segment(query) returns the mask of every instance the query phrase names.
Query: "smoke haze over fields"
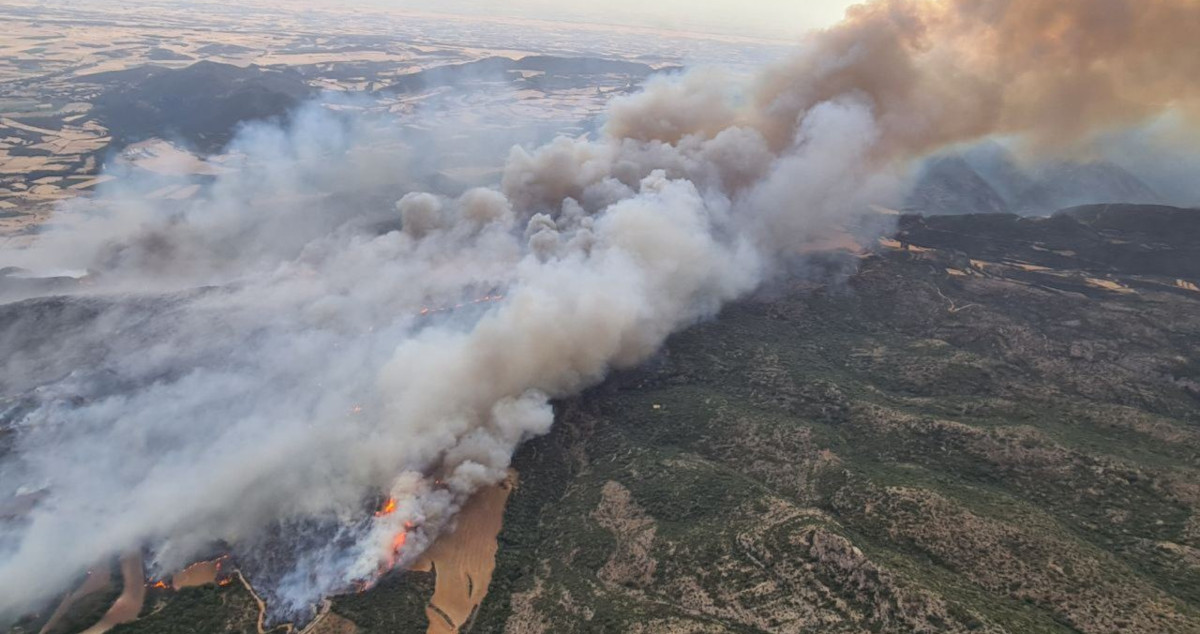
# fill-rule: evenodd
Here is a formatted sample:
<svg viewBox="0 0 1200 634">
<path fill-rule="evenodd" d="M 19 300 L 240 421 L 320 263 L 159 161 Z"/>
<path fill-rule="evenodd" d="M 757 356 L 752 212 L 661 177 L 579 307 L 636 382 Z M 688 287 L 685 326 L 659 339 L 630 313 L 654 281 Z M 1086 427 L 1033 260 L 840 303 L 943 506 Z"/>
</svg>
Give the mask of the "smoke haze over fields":
<svg viewBox="0 0 1200 634">
<path fill-rule="evenodd" d="M 669 0 L 652 3 L 642 3 L 623 0 L 606 4 L 603 8 L 591 5 L 582 6 L 538 0 L 526 0 L 499 5 L 471 0 L 439 3 L 437 10 L 465 14 L 508 15 L 629 26 L 668 28 L 674 30 L 683 29 L 705 32 L 794 38 L 805 30 L 834 23 L 852 0 L 812 0 L 800 3 L 783 0 L 757 0 L 751 7 L 722 0 L 700 4 L 678 0 Z M 428 10 L 429 6 L 414 2 L 388 3 L 412 10 Z"/>
<path fill-rule="evenodd" d="M 11 616 L 54 595 L 86 568 L 119 552 L 147 547 L 158 572 L 167 573 L 220 546 L 249 554 L 274 534 L 296 533 L 256 581 L 278 616 L 302 614 L 321 597 L 371 580 L 394 563 L 396 535 L 408 535 L 398 565 L 408 563 L 446 526 L 470 492 L 503 478 L 515 448 L 552 425 L 551 400 L 576 394 L 617 368 L 632 368 L 652 356 L 667 337 L 750 292 L 813 244 L 857 227 L 870 204 L 895 205 L 917 160 L 944 148 L 1003 134 L 1039 155 L 1088 153 L 1120 131 L 1172 112 L 1189 135 L 1200 112 L 1200 56 L 1194 55 L 1200 5 L 1189 0 L 1095 1 L 949 0 L 941 2 L 882 1 L 854 7 L 844 23 L 812 35 L 792 58 L 747 80 L 709 68 L 650 79 L 643 92 L 613 100 L 603 134 L 511 149 L 497 186 L 448 197 L 438 192 L 397 194 L 395 207 L 362 210 L 325 195 L 406 180 L 405 161 L 420 162 L 384 120 L 354 120 L 306 109 L 285 129 L 262 124 L 245 129 L 233 144 L 246 166 L 219 174 L 203 199 L 171 208 L 148 203 L 124 187 L 63 211 L 63 229 L 50 229 L 26 252 L 4 253 L 0 264 L 98 271 L 78 305 L 89 316 L 59 341 L 36 337 L 45 320 L 16 321 L 5 335 L 4 387 L 31 396 L 4 416 L 15 423 L 13 447 L 0 464 L 0 496 L 45 492 L 25 521 L 0 527 L 0 615 Z M 395 513 L 374 517 L 371 505 L 383 494 L 398 501 Z M 380 222 L 399 219 L 400 230 L 377 231 Z"/>
</svg>

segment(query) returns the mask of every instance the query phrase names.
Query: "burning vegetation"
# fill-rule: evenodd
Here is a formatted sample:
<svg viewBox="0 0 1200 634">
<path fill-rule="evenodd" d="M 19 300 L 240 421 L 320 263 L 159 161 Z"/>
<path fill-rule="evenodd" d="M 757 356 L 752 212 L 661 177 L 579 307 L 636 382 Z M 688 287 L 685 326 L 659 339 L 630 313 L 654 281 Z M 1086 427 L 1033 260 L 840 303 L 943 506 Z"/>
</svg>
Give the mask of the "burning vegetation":
<svg viewBox="0 0 1200 634">
<path fill-rule="evenodd" d="M 395 512 L 397 505 L 395 498 L 391 497 L 388 497 L 378 511 L 375 512 L 375 517 L 385 517 Z"/>
</svg>

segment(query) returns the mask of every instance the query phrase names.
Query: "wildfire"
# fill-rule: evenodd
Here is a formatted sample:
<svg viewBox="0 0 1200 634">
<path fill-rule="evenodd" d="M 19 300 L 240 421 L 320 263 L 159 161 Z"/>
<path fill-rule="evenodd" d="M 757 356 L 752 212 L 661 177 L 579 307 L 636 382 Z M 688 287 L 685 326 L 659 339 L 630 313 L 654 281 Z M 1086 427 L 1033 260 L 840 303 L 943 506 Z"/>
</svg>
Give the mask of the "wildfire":
<svg viewBox="0 0 1200 634">
<path fill-rule="evenodd" d="M 387 551 L 381 559 L 374 578 L 358 580 L 354 584 L 356 593 L 361 593 L 371 589 L 377 580 L 395 567 L 407 542 L 409 533 L 416 527 L 412 521 L 405 521 L 402 528 L 393 535 Z M 388 497 L 381 506 L 374 514 L 375 519 L 392 515 L 397 509 L 397 501 L 392 497 Z"/>
<path fill-rule="evenodd" d="M 414 524 L 409 521 L 405 521 L 403 530 L 393 539 L 393 551 L 397 552 L 402 549 L 407 539 L 408 532 L 414 528 Z"/>
<path fill-rule="evenodd" d="M 377 512 L 374 513 L 375 517 L 383 517 L 391 514 L 397 509 L 397 503 L 395 499 L 389 496 L 385 502 Z"/>
<path fill-rule="evenodd" d="M 163 580 L 159 580 L 153 582 L 149 587 L 156 589 L 169 589 L 170 586 Z"/>
<path fill-rule="evenodd" d="M 398 558 L 406 543 L 409 531 L 414 528 L 413 522 L 405 522 L 403 529 L 394 536 L 391 543 L 391 547 L 384 563 L 379 570 L 380 575 L 395 567 Z"/>
</svg>

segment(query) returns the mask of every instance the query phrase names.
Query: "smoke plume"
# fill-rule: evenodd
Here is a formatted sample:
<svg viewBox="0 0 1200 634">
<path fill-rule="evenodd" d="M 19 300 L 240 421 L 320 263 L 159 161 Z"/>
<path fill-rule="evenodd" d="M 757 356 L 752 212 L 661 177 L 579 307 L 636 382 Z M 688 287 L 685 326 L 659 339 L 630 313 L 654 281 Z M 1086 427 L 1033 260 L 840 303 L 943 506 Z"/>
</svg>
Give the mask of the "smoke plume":
<svg viewBox="0 0 1200 634">
<path fill-rule="evenodd" d="M 513 147 L 497 186 L 454 196 L 400 190 L 384 204 L 333 197 L 328 191 L 373 190 L 406 181 L 405 160 L 378 160 L 389 137 L 379 122 L 342 120 L 312 108 L 292 128 L 250 127 L 234 144 L 245 165 L 221 172 L 200 200 L 166 209 L 122 188 L 64 209 L 60 225 L 27 250 L 2 254 L 17 264 L 95 270 L 94 283 L 68 298 L 7 304 L 2 385 L 20 404 L 4 412 L 13 440 L 0 465 L 0 495 L 41 494 L 24 518 L 0 524 L 0 615 L 14 615 L 60 592 L 82 570 L 119 552 L 145 548 L 156 571 L 168 573 L 215 547 L 260 563 L 254 580 L 279 616 L 302 615 L 319 597 L 355 587 L 418 556 L 475 489 L 501 480 L 519 444 L 550 429 L 553 401 L 597 384 L 609 371 L 643 363 L 670 336 L 756 288 L 783 261 L 856 224 L 869 204 L 895 202 L 914 161 L 937 149 L 994 135 L 1017 136 L 1040 150 L 1076 151 L 1103 135 L 1170 111 L 1191 124 L 1200 112 L 1200 56 L 1194 55 L 1200 3 L 1190 0 L 947 0 L 939 2 L 883 0 L 851 8 L 845 22 L 807 38 L 794 57 L 749 79 L 703 69 L 651 80 L 640 94 L 614 99 L 603 133 L 592 139 L 560 138 L 539 148 Z M 382 495 L 397 501 L 393 513 L 371 515 Z M 399 140 L 391 149 L 413 161 Z"/>
</svg>

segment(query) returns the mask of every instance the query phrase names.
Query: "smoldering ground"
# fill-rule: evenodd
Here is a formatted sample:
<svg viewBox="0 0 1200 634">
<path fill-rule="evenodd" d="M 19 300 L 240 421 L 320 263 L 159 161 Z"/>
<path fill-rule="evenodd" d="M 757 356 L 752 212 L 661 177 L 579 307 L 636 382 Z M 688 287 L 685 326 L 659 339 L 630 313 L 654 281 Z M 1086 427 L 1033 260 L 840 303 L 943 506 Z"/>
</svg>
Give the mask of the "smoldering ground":
<svg viewBox="0 0 1200 634">
<path fill-rule="evenodd" d="M 1086 147 L 1097 137 L 1171 110 L 1187 121 L 1196 112 L 1195 63 L 1171 46 L 1200 13 L 1194 1 L 1106 2 L 1123 20 L 1098 19 L 1085 1 L 1048 4 L 1029 0 L 906 2 L 892 0 L 860 6 L 840 25 L 810 37 L 793 58 L 747 80 L 706 70 L 651 80 L 642 93 L 614 100 L 604 132 L 591 139 L 561 138 L 537 148 L 513 147 L 497 186 L 453 196 L 408 192 L 390 210 L 401 228 L 381 233 L 369 229 L 385 210 L 348 213 L 321 197 L 322 183 L 406 177 L 354 156 L 380 137 L 372 126 L 334 127 L 316 113 L 287 130 L 264 128 L 244 132 L 237 147 L 255 161 L 217 176 L 206 199 L 168 212 L 143 202 L 107 205 L 108 213 L 47 234 L 19 258 L 27 262 L 100 270 L 94 285 L 67 304 L 90 315 L 51 340 L 34 336 L 36 320 L 7 330 L 4 384 L 26 403 L 9 415 L 13 445 L 2 461 L 4 494 L 44 491 L 32 511 L 0 532 L 0 614 L 14 614 L 54 594 L 87 566 L 126 549 L 146 548 L 159 571 L 175 569 L 216 543 L 252 551 L 273 537 L 282 553 L 259 580 L 278 615 L 302 614 L 315 600 L 412 560 L 477 487 L 501 480 L 516 447 L 552 424 L 550 401 L 593 385 L 609 371 L 642 363 L 671 335 L 755 288 L 806 245 L 858 224 L 868 206 L 897 200 L 916 160 L 941 148 L 998 134 L 1019 137 L 1040 151 Z M 368 503 L 383 493 L 397 501 L 394 512 L 372 517 Z M 57 310 L 35 300 L 3 308 L 14 319 L 29 310 Z M 289 529 L 314 532 L 288 542 Z"/>
</svg>

